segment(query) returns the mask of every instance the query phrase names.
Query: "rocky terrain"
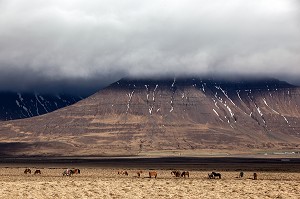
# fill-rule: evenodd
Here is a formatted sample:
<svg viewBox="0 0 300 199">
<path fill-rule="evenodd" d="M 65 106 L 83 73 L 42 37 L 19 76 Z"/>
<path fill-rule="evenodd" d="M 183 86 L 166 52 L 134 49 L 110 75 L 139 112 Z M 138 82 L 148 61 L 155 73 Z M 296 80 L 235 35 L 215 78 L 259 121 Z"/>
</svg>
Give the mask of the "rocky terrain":
<svg viewBox="0 0 300 199">
<path fill-rule="evenodd" d="M 299 109 L 300 101 L 300 88 L 274 79 L 222 80 L 194 78 L 175 78 L 162 80 L 148 79 L 123 79 L 113 84 L 91 96 L 72 105 L 38 117 L 0 123 L 0 145 L 2 155 L 109 155 L 144 155 L 169 151 L 189 151 L 193 154 L 210 153 L 214 152 L 223 153 L 254 153 L 260 151 L 299 151 L 300 143 L 300 113 Z"/>
</svg>

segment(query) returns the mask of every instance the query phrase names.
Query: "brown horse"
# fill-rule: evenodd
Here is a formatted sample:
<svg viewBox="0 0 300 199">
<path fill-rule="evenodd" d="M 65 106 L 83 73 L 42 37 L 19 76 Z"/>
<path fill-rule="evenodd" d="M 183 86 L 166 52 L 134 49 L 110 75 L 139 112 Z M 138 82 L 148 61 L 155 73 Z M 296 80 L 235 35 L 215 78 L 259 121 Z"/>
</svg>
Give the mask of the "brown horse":
<svg viewBox="0 0 300 199">
<path fill-rule="evenodd" d="M 138 177 L 140 177 L 143 172 L 143 170 L 142 172 L 141 170 L 137 172 Z"/>
<path fill-rule="evenodd" d="M 150 179 L 152 177 L 158 178 L 157 177 L 157 172 L 155 171 L 150 171 L 149 174 Z"/>
<path fill-rule="evenodd" d="M 180 177 L 181 176 L 181 172 L 176 170 L 173 170 L 171 173 L 171 175 L 174 175 L 176 177 Z"/>
<path fill-rule="evenodd" d="M 124 175 L 128 176 L 129 175 L 127 171 L 118 171 L 118 175 Z"/>
<path fill-rule="evenodd" d="M 41 174 L 41 171 L 40 170 L 36 170 L 34 173 L 34 175 L 37 174 Z"/>
<path fill-rule="evenodd" d="M 183 171 L 181 175 L 181 177 L 185 177 L 188 176 L 189 178 L 189 172 L 187 171 Z"/>
<path fill-rule="evenodd" d="M 28 174 L 27 173 L 31 174 L 31 170 L 28 168 L 26 168 L 24 172 L 24 174 Z"/>
<path fill-rule="evenodd" d="M 80 169 L 75 169 L 71 170 L 71 173 L 74 174 L 80 174 Z"/>
</svg>

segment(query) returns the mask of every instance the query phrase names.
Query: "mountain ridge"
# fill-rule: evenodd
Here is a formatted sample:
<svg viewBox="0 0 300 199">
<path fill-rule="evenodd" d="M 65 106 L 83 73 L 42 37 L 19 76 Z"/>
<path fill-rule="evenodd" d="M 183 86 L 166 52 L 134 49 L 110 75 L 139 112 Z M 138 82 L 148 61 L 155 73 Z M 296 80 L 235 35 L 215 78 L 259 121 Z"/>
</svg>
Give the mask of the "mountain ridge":
<svg viewBox="0 0 300 199">
<path fill-rule="evenodd" d="M 210 150 L 234 153 L 243 151 L 274 150 L 297 150 L 300 145 L 300 136 L 298 132 L 300 125 L 300 88 L 279 80 L 271 79 L 238 82 L 234 81 L 207 80 L 200 78 L 170 78 L 163 80 L 139 79 L 130 79 L 126 78 L 118 81 L 101 90 L 93 95 L 72 105 L 42 116 L 17 121 L 5 122 L 1 124 L 0 133 L 2 139 L 0 143 L 5 144 L 5 150 L 11 149 L 8 142 L 21 142 L 26 145 L 15 151 L 11 154 L 19 154 L 70 155 L 135 155 L 147 153 L 152 151 L 183 150 L 201 151 Z"/>
<path fill-rule="evenodd" d="M 31 92 L 18 92 L 0 91 L 0 120 L 11 120 L 27 118 L 42 115 L 75 103 L 82 99 L 84 99 L 80 95 L 63 94 L 40 94 L 35 92 L 29 93 Z"/>
</svg>

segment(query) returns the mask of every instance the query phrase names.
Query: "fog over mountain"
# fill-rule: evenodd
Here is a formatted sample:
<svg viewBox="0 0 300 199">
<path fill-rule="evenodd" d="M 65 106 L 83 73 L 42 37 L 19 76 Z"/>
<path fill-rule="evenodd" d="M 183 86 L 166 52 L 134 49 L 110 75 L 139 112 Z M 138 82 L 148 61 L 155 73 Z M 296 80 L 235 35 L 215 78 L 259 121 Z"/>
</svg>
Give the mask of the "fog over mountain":
<svg viewBox="0 0 300 199">
<path fill-rule="evenodd" d="M 229 76 L 242 75 L 275 77 L 299 85 L 300 63 L 300 18 L 299 1 L 295 0 L 185 0 L 146 1 L 132 0 L 104 0 L 100 1 L 66 0 L 41 1 L 37 0 L 0 0 L 0 90 L 23 91 L 37 90 L 41 92 L 74 92 L 85 93 L 92 92 L 109 84 L 125 76 L 141 77 L 146 76 L 155 76 L 210 75 Z"/>
</svg>

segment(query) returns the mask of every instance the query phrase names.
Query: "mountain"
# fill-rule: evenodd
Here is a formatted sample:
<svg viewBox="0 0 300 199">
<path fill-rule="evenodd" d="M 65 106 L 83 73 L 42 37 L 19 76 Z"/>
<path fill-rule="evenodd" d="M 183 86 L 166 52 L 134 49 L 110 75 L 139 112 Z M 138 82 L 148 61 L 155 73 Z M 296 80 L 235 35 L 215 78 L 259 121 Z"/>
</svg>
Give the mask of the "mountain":
<svg viewBox="0 0 300 199">
<path fill-rule="evenodd" d="M 45 114 L 69 105 L 73 104 L 83 98 L 79 96 L 63 94 L 57 95 L 46 94 L 28 93 L 5 92 L 1 91 L 0 94 L 0 120 L 10 120 L 26 118 Z"/>
<path fill-rule="evenodd" d="M 173 79 L 123 79 L 110 85 L 91 96 L 72 105 L 38 117 L 0 123 L 0 148 L 3 155 L 54 155 L 58 156 L 75 155 L 139 155 L 152 153 L 157 154 L 168 151 L 188 151 L 194 154 L 200 154 L 205 152 L 240 153 L 255 153 L 262 151 L 299 150 L 300 144 L 300 113 L 299 109 L 300 101 L 300 88 L 275 79 L 243 79 L 229 80 L 194 78 L 175 78 Z"/>
</svg>

